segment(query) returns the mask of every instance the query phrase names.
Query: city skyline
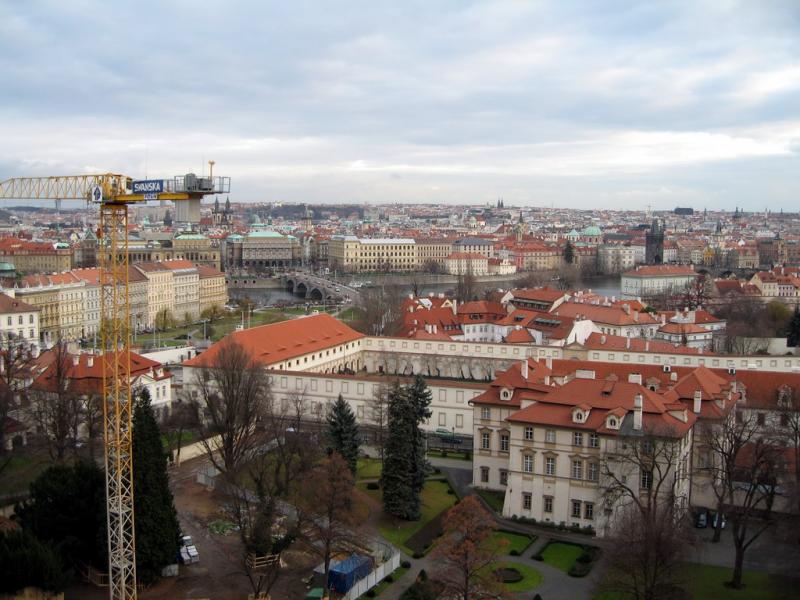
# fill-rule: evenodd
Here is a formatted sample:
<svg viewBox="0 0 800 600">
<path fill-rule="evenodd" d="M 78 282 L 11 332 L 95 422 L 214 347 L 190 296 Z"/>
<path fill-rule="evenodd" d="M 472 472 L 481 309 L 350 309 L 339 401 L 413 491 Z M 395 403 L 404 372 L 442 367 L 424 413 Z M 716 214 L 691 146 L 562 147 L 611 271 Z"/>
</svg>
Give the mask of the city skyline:
<svg viewBox="0 0 800 600">
<path fill-rule="evenodd" d="M 137 177 L 168 177 L 201 169 L 213 158 L 216 172 L 233 177 L 232 201 L 483 204 L 503 197 L 509 205 L 666 210 L 681 205 L 695 208 L 794 211 L 800 168 L 800 68 L 798 64 L 800 9 L 792 1 L 759 3 L 713 2 L 632 7 L 620 2 L 597 10 L 585 3 L 551 6 L 518 3 L 414 5 L 265 6 L 245 3 L 224 11 L 191 5 L 43 5 L 0 7 L 0 64 L 7 83 L 0 111 L 6 125 L 0 156 L 0 177 L 118 171 Z"/>
</svg>

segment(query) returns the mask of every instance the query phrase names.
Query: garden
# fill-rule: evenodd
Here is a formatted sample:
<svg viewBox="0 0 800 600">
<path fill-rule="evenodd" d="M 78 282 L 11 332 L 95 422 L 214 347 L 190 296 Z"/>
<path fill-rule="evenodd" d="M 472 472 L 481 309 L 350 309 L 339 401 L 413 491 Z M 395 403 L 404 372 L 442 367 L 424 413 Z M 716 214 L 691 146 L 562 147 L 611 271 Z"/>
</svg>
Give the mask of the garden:
<svg viewBox="0 0 800 600">
<path fill-rule="evenodd" d="M 551 541 L 538 553 L 532 557 L 564 572 L 573 577 L 584 577 L 590 572 L 600 555 L 600 551 L 597 547 L 566 542 Z"/>
</svg>

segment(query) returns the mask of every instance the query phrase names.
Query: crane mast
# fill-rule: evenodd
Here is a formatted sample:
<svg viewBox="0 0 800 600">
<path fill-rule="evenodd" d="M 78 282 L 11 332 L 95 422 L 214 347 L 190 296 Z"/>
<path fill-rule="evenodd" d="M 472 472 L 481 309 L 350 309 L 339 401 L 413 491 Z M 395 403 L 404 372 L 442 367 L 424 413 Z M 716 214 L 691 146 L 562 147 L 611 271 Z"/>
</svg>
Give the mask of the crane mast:
<svg viewBox="0 0 800 600">
<path fill-rule="evenodd" d="M 84 199 L 99 204 L 98 248 L 100 271 L 101 299 L 101 346 L 102 350 L 104 451 L 106 483 L 109 569 L 109 596 L 111 600 L 136 600 L 137 594 L 132 443 L 132 403 L 130 349 L 131 334 L 130 320 L 128 233 L 128 204 L 153 200 L 185 201 L 189 207 L 183 211 L 189 222 L 195 214 L 199 219 L 199 205 L 205 195 L 230 192 L 230 179 L 226 177 L 199 177 L 189 174 L 168 180 L 153 180 L 137 182 L 123 175 L 109 173 L 95 175 L 15 178 L 0 182 L 0 199 Z"/>
</svg>

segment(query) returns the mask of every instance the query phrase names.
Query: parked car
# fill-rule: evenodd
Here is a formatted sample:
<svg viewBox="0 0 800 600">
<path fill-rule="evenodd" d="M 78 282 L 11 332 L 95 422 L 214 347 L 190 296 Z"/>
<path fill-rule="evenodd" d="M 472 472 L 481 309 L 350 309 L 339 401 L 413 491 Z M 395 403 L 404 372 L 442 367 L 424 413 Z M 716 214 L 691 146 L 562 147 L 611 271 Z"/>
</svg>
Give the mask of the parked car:
<svg viewBox="0 0 800 600">
<path fill-rule="evenodd" d="M 181 542 L 182 544 L 179 553 L 180 562 L 184 564 L 191 564 L 199 562 L 199 553 L 190 535 L 181 535 Z"/>
<path fill-rule="evenodd" d="M 698 528 L 707 528 L 709 523 L 709 514 L 707 509 L 701 509 L 696 516 L 695 526 Z"/>
</svg>

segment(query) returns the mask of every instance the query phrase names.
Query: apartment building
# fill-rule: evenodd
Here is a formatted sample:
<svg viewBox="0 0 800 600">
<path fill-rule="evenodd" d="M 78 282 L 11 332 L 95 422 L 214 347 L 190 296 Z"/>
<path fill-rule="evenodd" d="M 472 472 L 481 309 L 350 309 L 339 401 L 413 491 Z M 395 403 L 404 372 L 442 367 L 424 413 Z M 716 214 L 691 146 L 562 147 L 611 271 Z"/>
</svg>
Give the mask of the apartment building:
<svg viewBox="0 0 800 600">
<path fill-rule="evenodd" d="M 147 307 L 146 327 L 151 328 L 155 326 L 157 316 L 160 313 L 175 316 L 175 295 L 173 273 L 164 263 L 147 262 L 134 265 L 147 279 L 148 298 Z"/>
<path fill-rule="evenodd" d="M 171 260 L 184 260 L 189 261 L 199 266 L 201 265 L 211 267 L 219 270 L 221 267 L 221 254 L 219 243 L 202 234 L 194 232 L 186 232 L 178 235 L 171 242 L 172 247 Z"/>
<path fill-rule="evenodd" d="M 0 293 L 0 346 L 4 347 L 21 344 L 30 348 L 38 347 L 40 343 L 39 318 L 40 309 L 15 297 L 14 290 L 9 290 L 9 293 Z"/>
<path fill-rule="evenodd" d="M 413 271 L 418 269 L 418 262 L 416 244 L 415 240 L 408 238 L 360 238 L 353 236 L 333 236 L 329 243 L 329 266 L 354 272 L 368 271 Z"/>
<path fill-rule="evenodd" d="M 200 285 L 198 268 L 191 262 L 186 260 L 170 260 L 164 261 L 163 265 L 172 271 L 174 291 L 174 313 L 176 318 L 181 321 L 187 321 L 196 320 L 199 315 L 199 291 Z"/>
<path fill-rule="evenodd" d="M 425 269 L 427 265 L 436 264 L 441 267 L 444 267 L 446 257 L 452 253 L 452 242 L 446 239 L 416 238 L 417 258 L 420 268 Z"/>
<path fill-rule="evenodd" d="M 26 274 L 60 272 L 72 269 L 73 254 L 69 244 L 60 243 L 31 241 L 12 237 L 0 238 L 0 261 L 8 262 L 14 265 L 17 272 Z"/>
<path fill-rule="evenodd" d="M 482 276 L 489 274 L 489 259 L 485 254 L 470 252 L 453 252 L 445 258 L 445 270 L 448 274 Z"/>
<path fill-rule="evenodd" d="M 227 288 L 224 273 L 214 268 L 198 264 L 197 268 L 199 280 L 199 285 L 198 308 L 200 315 L 207 309 L 214 306 L 221 307 L 228 303 L 228 299 Z"/>
</svg>

